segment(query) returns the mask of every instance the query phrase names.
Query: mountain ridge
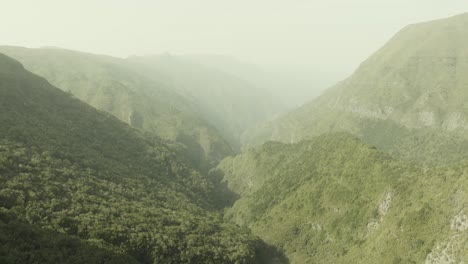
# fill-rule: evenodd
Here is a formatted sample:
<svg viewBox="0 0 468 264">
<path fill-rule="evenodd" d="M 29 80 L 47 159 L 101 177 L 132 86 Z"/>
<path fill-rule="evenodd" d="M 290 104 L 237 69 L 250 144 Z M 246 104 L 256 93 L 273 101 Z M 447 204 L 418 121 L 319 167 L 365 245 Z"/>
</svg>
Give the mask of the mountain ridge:
<svg viewBox="0 0 468 264">
<path fill-rule="evenodd" d="M 468 79 L 464 73 L 468 70 L 468 35 L 464 29 L 468 22 L 468 14 L 460 16 L 412 25 L 404 28 L 380 49 L 363 62 L 351 76 L 325 91 L 322 95 L 309 103 L 249 133 L 250 137 L 250 145 L 256 145 L 269 140 L 277 140 L 285 142 L 296 142 L 302 139 L 333 131 L 344 131 L 352 133 L 384 150 L 395 153 L 403 152 L 404 147 L 395 142 L 388 145 L 388 141 L 398 141 L 399 136 L 403 141 L 416 146 L 414 138 L 420 138 L 424 141 L 435 141 L 448 135 L 457 140 L 458 144 L 466 146 L 466 133 L 468 118 L 467 92 Z M 427 154 L 426 164 L 435 161 L 442 163 L 456 161 L 455 157 L 448 157 L 447 161 L 441 160 L 437 161 L 437 149 L 442 148 L 444 144 L 434 145 L 434 149 L 425 149 L 421 146 L 420 152 Z M 394 135 L 386 132 L 379 139 L 371 128 L 383 131 L 389 128 Z M 418 159 L 412 152 L 407 155 L 403 157 Z M 368 134 L 374 134 L 374 138 L 367 138 Z M 467 152 L 461 155 L 466 158 Z"/>
<path fill-rule="evenodd" d="M 81 100 L 99 109 L 112 114 L 121 120 L 137 128 L 152 132 L 164 138 L 175 141 L 185 145 L 187 154 L 198 167 L 206 171 L 227 155 L 233 154 L 233 150 L 219 132 L 203 118 L 192 102 L 174 92 L 164 84 L 147 78 L 129 68 L 124 59 L 60 49 L 32 49 L 2 46 L 0 51 L 7 52 L 10 56 L 15 57 L 24 63 L 28 69 L 44 77 L 59 88 L 71 93 Z"/>
</svg>

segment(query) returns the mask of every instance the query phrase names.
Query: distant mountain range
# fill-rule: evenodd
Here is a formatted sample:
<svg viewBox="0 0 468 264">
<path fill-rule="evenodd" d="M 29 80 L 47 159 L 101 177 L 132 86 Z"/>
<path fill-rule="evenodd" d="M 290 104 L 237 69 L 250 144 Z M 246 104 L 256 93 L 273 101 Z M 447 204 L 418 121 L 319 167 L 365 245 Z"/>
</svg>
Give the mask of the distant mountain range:
<svg viewBox="0 0 468 264">
<path fill-rule="evenodd" d="M 229 60 L 223 64 L 214 62 L 210 64 L 206 63 L 206 59 L 171 55 L 166 54 L 161 56 L 132 57 L 128 59 L 135 70 L 157 81 L 161 81 L 162 77 L 153 73 L 157 73 L 164 76 L 169 87 L 173 87 L 177 92 L 194 103 L 205 119 L 215 126 L 237 151 L 241 148 L 243 132 L 263 121 L 268 120 L 284 110 L 280 100 L 274 97 L 272 91 L 256 85 L 240 75 L 229 69 L 224 69 Z M 253 68 L 246 71 L 254 72 Z M 236 65 L 234 61 L 229 65 Z"/>
</svg>

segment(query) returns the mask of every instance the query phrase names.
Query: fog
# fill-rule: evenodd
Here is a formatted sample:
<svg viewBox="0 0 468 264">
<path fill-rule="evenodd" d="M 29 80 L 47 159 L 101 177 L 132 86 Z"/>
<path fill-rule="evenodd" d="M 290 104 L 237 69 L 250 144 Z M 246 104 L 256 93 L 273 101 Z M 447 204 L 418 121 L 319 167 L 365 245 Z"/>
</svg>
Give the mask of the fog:
<svg viewBox="0 0 468 264">
<path fill-rule="evenodd" d="M 221 55 L 235 58 L 243 62 L 257 65 L 272 72 L 281 73 L 281 92 L 293 104 L 301 104 L 314 96 L 321 90 L 344 78 L 354 70 L 360 62 L 381 46 L 403 26 L 412 23 L 440 18 L 462 13 L 468 10 L 468 2 L 464 0 L 441 1 L 431 0 L 404 1 L 400 0 L 358 0 L 354 1 L 344 0 L 315 1 L 295 0 L 241 0 L 231 1 L 209 0 L 141 0 L 137 1 L 107 0 L 79 0 L 74 1 L 52 0 L 33 1 L 17 0 L 13 1 L 1 1 L 0 20 L 0 44 L 30 47 L 52 46 L 95 53 L 124 57 L 138 55 L 165 53 L 199 55 Z M 284 87 L 283 82 L 292 84 Z"/>
</svg>

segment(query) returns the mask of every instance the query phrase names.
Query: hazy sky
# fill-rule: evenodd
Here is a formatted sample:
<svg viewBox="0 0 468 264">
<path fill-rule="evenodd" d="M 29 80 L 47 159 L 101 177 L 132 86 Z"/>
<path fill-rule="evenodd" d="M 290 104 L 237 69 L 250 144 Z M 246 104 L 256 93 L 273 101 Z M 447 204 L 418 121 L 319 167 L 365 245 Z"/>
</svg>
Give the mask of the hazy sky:
<svg viewBox="0 0 468 264">
<path fill-rule="evenodd" d="M 320 72 L 323 78 L 342 78 L 406 24 L 454 15 L 468 11 L 468 0 L 247 0 L 63 0 L 0 0 L 0 44 L 31 47 L 52 46 L 125 57 L 129 55 L 139 55 L 169 52 L 178 54 L 189 53 L 204 53 L 226 55 L 262 65 L 280 65 L 293 71 L 300 69 L 311 72 Z"/>
</svg>

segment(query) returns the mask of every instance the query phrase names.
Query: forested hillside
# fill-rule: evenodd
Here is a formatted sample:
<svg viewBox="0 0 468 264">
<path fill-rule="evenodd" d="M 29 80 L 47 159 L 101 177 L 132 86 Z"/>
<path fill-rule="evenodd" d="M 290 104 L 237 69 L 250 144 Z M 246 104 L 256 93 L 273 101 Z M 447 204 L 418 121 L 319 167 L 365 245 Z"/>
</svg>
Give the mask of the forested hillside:
<svg viewBox="0 0 468 264">
<path fill-rule="evenodd" d="M 193 101 L 180 95 L 157 78 L 148 78 L 130 68 L 125 60 L 107 56 L 96 55 L 53 48 L 37 49 L 31 49 L 3 46 L 0 51 L 20 61 L 29 70 L 45 78 L 57 87 L 75 96 L 79 99 L 101 110 L 108 112 L 123 121 L 133 126 L 156 134 L 163 138 L 179 142 L 186 147 L 186 153 L 197 166 L 205 171 L 213 167 L 223 158 L 234 153 L 231 147 L 218 130 L 205 119 Z"/>
<path fill-rule="evenodd" d="M 1 205 L 0 240 L 9 242 L 1 245 L 2 261 L 9 263 L 17 263 L 22 260 L 27 263 L 75 263 L 80 262 L 99 263 L 258 263 L 265 245 L 248 230 L 224 222 L 220 213 L 214 210 L 212 183 L 206 178 L 188 165 L 178 153 L 177 145 L 137 130 L 109 115 L 93 108 L 52 86 L 44 79 L 26 71 L 20 63 L 4 55 L 0 55 L 0 133 L 2 137 L 0 145 L 0 198 Z"/>
<path fill-rule="evenodd" d="M 396 160 L 348 134 L 332 133 L 295 144 L 287 144 L 271 142 L 238 156 L 226 159 L 218 166 L 216 173 L 224 176 L 225 184 L 241 197 L 227 213 L 225 218 L 251 228 L 254 234 L 283 250 L 292 263 L 458 263 L 468 257 L 468 222 L 465 208 L 468 204 L 468 196 L 465 190 L 468 186 L 466 161 L 458 166 L 429 169 L 424 169 L 416 165 Z"/>
<path fill-rule="evenodd" d="M 45 78 L 57 87 L 72 94 L 81 100 L 101 110 L 108 112 L 132 126 L 154 133 L 164 138 L 179 142 L 186 146 L 188 154 L 196 164 L 206 172 L 222 159 L 240 150 L 243 143 L 242 138 L 245 131 L 264 121 L 269 120 L 284 109 L 279 101 L 266 89 L 261 89 L 241 78 L 222 70 L 207 66 L 185 57 L 170 55 L 132 57 L 124 59 L 54 48 L 31 49 L 9 46 L 0 46 L 0 51 L 18 60 L 30 71 Z"/>
</svg>

